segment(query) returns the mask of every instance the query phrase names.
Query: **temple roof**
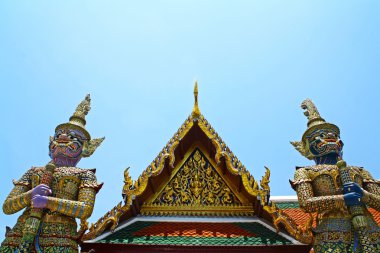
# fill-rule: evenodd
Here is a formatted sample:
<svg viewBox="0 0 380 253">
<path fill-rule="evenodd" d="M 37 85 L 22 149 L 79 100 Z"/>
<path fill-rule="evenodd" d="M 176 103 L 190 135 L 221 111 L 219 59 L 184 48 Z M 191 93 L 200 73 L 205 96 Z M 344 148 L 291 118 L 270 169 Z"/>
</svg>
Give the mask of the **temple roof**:
<svg viewBox="0 0 380 253">
<path fill-rule="evenodd" d="M 184 202 L 184 196 L 179 200 L 184 203 L 179 203 L 177 213 L 182 209 L 182 214 L 198 215 L 204 213 L 211 215 L 218 215 L 227 209 L 231 210 L 228 215 L 236 214 L 253 215 L 253 205 L 258 204 L 259 187 L 257 182 L 254 178 L 228 147 L 200 112 L 198 105 L 197 83 L 194 90 L 195 100 L 193 111 L 153 161 L 143 172 L 136 181 L 132 181 L 127 169 L 124 175 L 125 183 L 122 193 L 125 201 L 122 201 L 96 223 L 91 226 L 90 231 L 85 237 L 89 239 L 100 235 L 103 231 L 114 230 L 119 223 L 137 215 L 142 212 L 146 214 L 153 214 L 161 209 L 173 210 L 172 205 L 166 205 L 161 201 L 156 201 L 152 198 L 159 195 L 169 182 L 176 173 L 183 173 L 187 169 L 183 162 L 189 159 L 195 160 L 194 156 L 200 156 L 203 163 L 207 163 L 208 169 L 214 179 L 214 184 L 220 184 L 218 189 L 224 188 L 218 194 L 224 194 L 226 198 L 232 198 L 232 202 L 221 202 L 207 205 L 194 202 L 190 203 Z M 191 179 L 193 184 L 201 184 L 209 175 L 205 175 L 206 171 L 194 168 L 198 171 L 196 177 L 203 177 L 198 179 Z M 200 208 L 197 213 L 194 208 L 202 205 L 208 208 Z M 189 193 L 193 195 L 197 194 L 190 188 Z M 224 198 L 220 195 L 219 200 Z"/>
<path fill-rule="evenodd" d="M 201 113 L 198 104 L 198 91 L 196 83 L 194 93 L 195 101 L 193 111 L 157 156 L 135 181 L 130 178 L 128 168 L 124 173 L 124 186 L 122 190 L 123 200 L 91 226 L 88 233 L 84 235 L 83 240 L 94 243 L 101 243 L 105 240 L 119 240 L 111 232 L 120 234 L 134 231 L 131 239 L 141 242 L 141 238 L 137 236 L 142 230 L 136 225 L 131 225 L 131 221 L 138 218 L 160 217 L 158 222 L 164 222 L 167 217 L 175 216 L 205 218 L 221 217 L 225 219 L 229 217 L 242 218 L 254 218 L 256 223 L 268 225 L 273 231 L 281 232 L 303 243 L 308 244 L 313 240 L 311 231 L 312 219 L 311 215 L 306 215 L 305 223 L 301 225 L 273 202 L 269 201 L 270 193 L 270 170 L 266 167 L 266 172 L 259 184 L 224 142 L 211 125 Z M 200 235 L 212 234 L 218 230 L 218 234 L 222 234 L 219 225 L 209 223 L 206 230 L 202 230 L 206 224 L 193 224 L 193 228 L 189 227 L 189 231 L 203 231 Z M 250 224 L 244 227 L 244 229 L 238 220 L 230 222 L 229 226 L 236 227 L 242 233 L 250 233 L 250 228 L 260 226 L 256 224 Z M 144 222 L 139 225 L 150 227 L 155 230 L 144 230 L 155 235 L 165 231 L 158 232 L 156 223 L 149 223 Z M 171 229 L 179 228 L 179 223 L 164 223 Z M 215 244 L 220 241 L 217 237 L 213 235 Z M 258 241 L 252 237 L 249 241 L 253 243 Z M 211 238 L 205 236 L 204 243 Z M 268 238 L 277 238 L 274 234 Z M 182 235 L 189 233 L 182 230 Z M 234 238 L 225 243 L 234 241 Z M 126 224 L 133 226 L 128 228 Z"/>
</svg>

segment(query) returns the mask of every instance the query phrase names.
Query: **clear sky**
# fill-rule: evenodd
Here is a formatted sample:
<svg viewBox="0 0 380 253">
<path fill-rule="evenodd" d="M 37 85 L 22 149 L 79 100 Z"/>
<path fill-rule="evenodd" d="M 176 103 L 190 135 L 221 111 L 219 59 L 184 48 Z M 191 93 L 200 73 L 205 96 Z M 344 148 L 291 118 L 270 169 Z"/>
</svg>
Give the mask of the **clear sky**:
<svg viewBox="0 0 380 253">
<path fill-rule="evenodd" d="M 98 180 L 105 183 L 97 198 L 95 209 L 90 221 L 94 222 L 120 201 L 124 170 L 128 165 L 132 176 L 135 180 L 155 157 L 191 112 L 193 104 L 193 82 L 199 80 L 199 103 L 201 111 L 230 148 L 255 177 L 258 181 L 264 173 L 264 165 L 272 169 L 271 183 L 272 195 L 295 195 L 288 182 L 293 176 L 296 165 L 309 165 L 313 163 L 302 157 L 288 142 L 292 140 L 299 140 L 306 129 L 306 120 L 300 107 L 302 100 L 308 97 L 315 102 L 323 118 L 338 125 L 344 142 L 344 158 L 349 164 L 362 166 L 371 171 L 375 178 L 380 179 L 379 143 L 380 77 L 380 1 L 214 1 L 78 1 L 9 1 L 0 1 L 0 120 L 0 153 L 1 169 L 0 202 L 3 202 L 12 188 L 12 179 L 17 179 L 32 166 L 45 165 L 48 161 L 48 141 L 56 125 L 67 121 L 80 101 L 90 92 L 92 97 L 92 109 L 87 118 L 87 128 L 93 137 L 106 137 L 105 141 L 92 157 L 82 160 L 77 166 L 84 168 L 96 167 Z M 6 225 L 13 226 L 19 214 L 9 216 L 0 213 L 0 239 L 2 241 Z"/>
</svg>

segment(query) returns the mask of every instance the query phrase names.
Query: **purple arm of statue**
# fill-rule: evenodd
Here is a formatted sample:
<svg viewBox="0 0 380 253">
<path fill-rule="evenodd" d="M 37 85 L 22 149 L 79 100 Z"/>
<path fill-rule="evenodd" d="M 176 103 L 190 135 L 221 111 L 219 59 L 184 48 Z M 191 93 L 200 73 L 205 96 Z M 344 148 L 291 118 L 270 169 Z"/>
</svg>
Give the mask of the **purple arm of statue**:
<svg viewBox="0 0 380 253">
<path fill-rule="evenodd" d="M 34 168 L 32 168 L 23 175 L 20 180 L 13 182 L 15 186 L 4 202 L 3 207 L 3 212 L 6 214 L 12 214 L 17 212 L 31 205 L 31 200 L 33 196 L 46 196 L 51 194 L 51 191 L 49 187 L 45 185 L 39 185 L 31 190 L 31 180 L 30 178 L 33 173 L 35 173 Z"/>
<path fill-rule="evenodd" d="M 46 196 L 51 195 L 52 191 L 51 191 L 50 187 L 44 184 L 41 184 L 39 185 L 34 188 L 33 187 L 32 194 L 32 199 L 35 195 Z"/>
<path fill-rule="evenodd" d="M 48 200 L 47 196 L 52 194 L 52 192 L 48 185 L 41 184 L 37 186 L 32 190 L 32 197 L 31 201 L 32 207 L 37 208 L 46 208 Z"/>
<path fill-rule="evenodd" d="M 48 198 L 46 196 L 36 195 L 33 197 L 32 197 L 31 201 L 33 209 L 34 208 L 46 208 L 47 206 Z"/>
</svg>

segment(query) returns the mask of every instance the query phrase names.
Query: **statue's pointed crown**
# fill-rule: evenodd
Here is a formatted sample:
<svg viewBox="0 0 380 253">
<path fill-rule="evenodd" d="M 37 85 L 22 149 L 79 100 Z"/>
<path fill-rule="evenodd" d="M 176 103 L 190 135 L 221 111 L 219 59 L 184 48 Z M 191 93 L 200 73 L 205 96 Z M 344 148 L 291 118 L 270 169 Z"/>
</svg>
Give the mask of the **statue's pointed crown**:
<svg viewBox="0 0 380 253">
<path fill-rule="evenodd" d="M 334 129 L 339 135 L 340 131 L 339 128 L 335 125 L 327 122 L 321 117 L 319 112 L 313 101 L 309 99 L 305 99 L 301 104 L 301 108 L 305 110 L 304 114 L 308 119 L 307 128 L 302 137 L 302 141 L 294 141 L 290 143 L 301 153 L 301 154 L 309 159 L 313 159 L 313 157 L 311 153 L 310 153 L 308 149 L 307 136 L 311 133 L 317 129 L 321 129 L 325 128 Z"/>
<path fill-rule="evenodd" d="M 304 115 L 308 118 L 308 122 L 307 124 L 308 128 L 321 124 L 325 123 L 326 121 L 322 118 L 321 117 L 314 103 L 309 99 L 305 99 L 301 104 L 301 108 L 305 110 L 304 113 Z"/>
<path fill-rule="evenodd" d="M 69 122 L 58 125 L 55 130 L 56 131 L 60 129 L 70 127 L 76 129 L 77 129 L 82 132 L 86 137 L 90 141 L 91 137 L 87 130 L 85 128 L 86 122 L 85 118 L 91 108 L 91 101 L 90 94 L 87 94 L 84 100 L 82 100 L 71 117 L 70 116 Z"/>
</svg>

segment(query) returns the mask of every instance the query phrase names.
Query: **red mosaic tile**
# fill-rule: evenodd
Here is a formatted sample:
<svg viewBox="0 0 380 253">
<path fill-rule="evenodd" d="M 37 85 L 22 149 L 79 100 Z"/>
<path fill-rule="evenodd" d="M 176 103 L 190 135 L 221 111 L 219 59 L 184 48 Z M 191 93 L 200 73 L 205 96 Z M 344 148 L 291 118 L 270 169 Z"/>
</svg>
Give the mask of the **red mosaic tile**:
<svg viewBox="0 0 380 253">
<path fill-rule="evenodd" d="M 298 208 L 290 208 L 288 209 L 283 209 L 282 211 L 285 213 L 295 221 L 297 225 L 303 225 L 308 221 L 309 215 L 300 209 Z M 375 220 L 379 225 L 380 227 L 380 212 L 372 208 L 368 208 L 369 211 L 373 216 Z M 313 214 L 314 220 L 313 226 L 315 227 L 316 223 L 316 215 L 315 213 Z"/>
<path fill-rule="evenodd" d="M 380 211 L 378 211 L 372 208 L 370 208 L 368 209 L 373 216 L 375 220 L 378 224 L 380 227 Z"/>
<path fill-rule="evenodd" d="M 174 236 L 197 237 L 223 237 L 228 238 L 239 237 L 243 236 L 256 237 L 256 234 L 250 232 L 240 227 L 233 224 L 227 223 L 200 223 L 194 222 L 190 223 L 180 222 L 161 222 L 145 228 L 138 231 L 134 232 L 133 236 L 144 236 L 148 235 L 153 236 Z"/>
</svg>

